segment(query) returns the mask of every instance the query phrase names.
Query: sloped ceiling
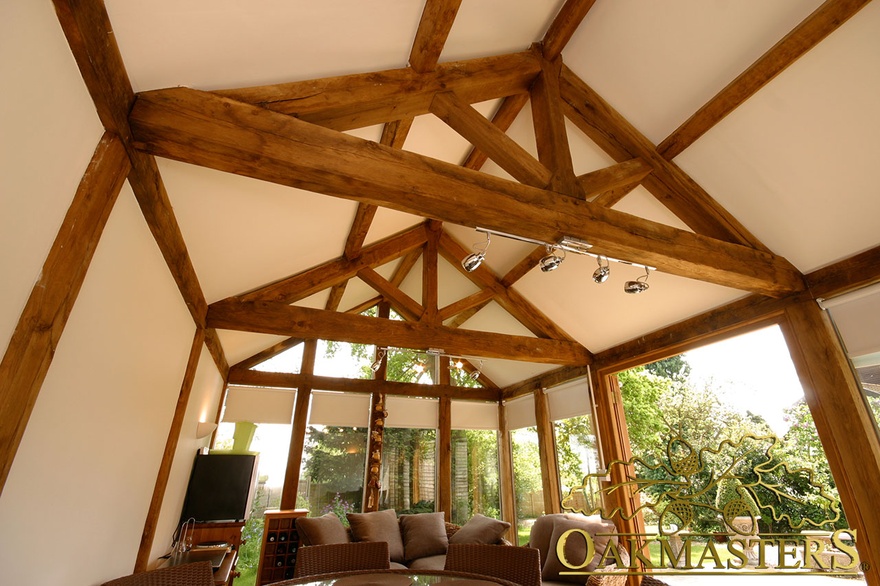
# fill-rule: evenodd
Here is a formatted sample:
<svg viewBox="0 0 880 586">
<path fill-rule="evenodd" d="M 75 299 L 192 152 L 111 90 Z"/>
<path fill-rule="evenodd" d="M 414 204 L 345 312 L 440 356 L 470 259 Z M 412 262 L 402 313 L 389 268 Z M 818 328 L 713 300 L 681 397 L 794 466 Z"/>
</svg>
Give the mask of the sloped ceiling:
<svg viewBox="0 0 880 586">
<path fill-rule="evenodd" d="M 805 273 L 878 245 L 880 202 L 873 171 L 880 157 L 880 2 L 868 4 L 674 158 L 676 164 L 773 253 Z M 313 2 L 302 0 L 208 0 L 105 1 L 125 67 L 136 92 L 181 86 L 210 90 L 274 84 L 406 67 L 425 4 L 399 0 Z M 667 0 L 601 0 L 571 3 L 590 7 L 562 52 L 562 62 L 653 144 L 658 146 L 683 123 L 822 4 L 816 0 Z M 211 304 L 343 256 L 358 203 L 159 158 L 159 167 L 206 300 Z M 639 267 L 613 264 L 611 280 L 599 286 L 590 280 L 597 259 L 569 254 L 560 269 L 548 274 L 533 268 L 512 287 L 574 340 L 594 353 L 747 295 L 747 291 L 657 271 L 649 276 L 650 290 L 639 296 L 624 295 L 623 283 L 644 274 Z M 560 0 L 463 0 L 439 57 L 440 64 L 523 51 L 543 38 L 565 4 Z M 416 115 L 402 149 L 458 165 L 470 153 L 470 143 L 433 114 Z M 692 230 L 641 185 L 613 205 L 613 209 L 683 230 Z M 576 176 L 619 162 L 569 120 L 565 126 Z M 496 303 L 490 303 L 459 327 L 532 336 L 531 332 Z M 495 237 L 485 263 L 500 279 L 535 249 L 535 245 Z M 369 245 L 424 221 L 417 216 L 380 207 L 363 242 Z M 441 308 L 480 290 L 442 257 L 439 268 Z M 277 336 L 219 332 L 231 364 L 279 341 Z M 545 371 L 548 365 L 489 360 L 483 365 L 487 375 L 502 387 Z M 524 107 L 506 133 L 533 157 L 538 157 L 531 108 Z M 345 289 L 338 309 L 357 307 L 377 293 L 355 277 Z M 470 227 L 445 224 L 442 228 L 466 249 L 484 239 Z M 420 260 L 398 287 L 414 301 L 422 301 Z M 346 131 L 352 136 L 379 142 L 382 124 Z M 502 101 L 496 98 L 472 105 L 490 119 Z M 329 296 L 326 290 L 297 304 L 323 309 Z M 507 179 L 511 177 L 490 159 L 480 170 Z M 392 283 L 399 260 L 375 270 Z"/>
</svg>

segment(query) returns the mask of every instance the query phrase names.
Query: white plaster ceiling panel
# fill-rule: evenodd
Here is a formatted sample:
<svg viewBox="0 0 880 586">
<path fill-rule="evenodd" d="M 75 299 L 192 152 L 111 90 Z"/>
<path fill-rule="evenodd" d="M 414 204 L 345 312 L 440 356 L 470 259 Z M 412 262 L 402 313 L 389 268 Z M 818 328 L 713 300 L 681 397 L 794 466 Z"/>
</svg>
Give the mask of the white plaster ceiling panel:
<svg viewBox="0 0 880 586">
<path fill-rule="evenodd" d="M 535 337 L 535 335 L 493 300 L 461 326 L 462 329 L 473 330 L 528 337 Z"/>
<path fill-rule="evenodd" d="M 871 3 L 721 122 L 676 159 L 679 164 L 767 246 L 790 261 L 805 273 L 879 244 L 877 222 L 880 212 L 875 170 L 880 159 L 880 108 L 876 107 L 880 89 L 880 3 Z"/>
<path fill-rule="evenodd" d="M 452 303 L 477 292 L 480 290 L 472 281 L 462 274 L 458 268 L 449 263 L 446 259 L 441 256 L 438 262 L 438 304 L 440 309 Z"/>
<path fill-rule="evenodd" d="M 595 284 L 591 277 L 598 264 L 593 257 L 569 254 L 561 266 L 553 272 L 532 271 L 516 284 L 515 288 L 568 333 L 591 351 L 598 352 L 641 335 L 744 296 L 744 292 L 651 270 L 648 280 L 649 290 L 637 295 L 626 294 L 623 290 L 624 283 L 645 274 L 644 269 L 617 263 L 611 263 L 611 275 L 604 284 Z"/>
<path fill-rule="evenodd" d="M 683 230 L 693 232 L 690 228 L 643 187 L 639 186 L 632 191 L 618 203 L 613 206 L 614 210 L 623 212 Z M 639 259 L 626 259 L 634 262 Z"/>
<path fill-rule="evenodd" d="M 230 330 L 224 330 L 217 330 L 219 338 L 228 362 L 232 366 L 272 346 L 289 338 L 289 336 L 277 336 Z"/>
<path fill-rule="evenodd" d="M 211 302 L 258 287 L 340 256 L 356 207 L 356 203 L 163 159 L 159 159 L 160 170 L 188 249 L 207 300 Z"/>
<path fill-rule="evenodd" d="M 500 0 L 482 0 L 474 2 L 462 2 L 441 57 L 441 61 L 452 61 L 527 50 L 533 42 L 540 41 L 549 25 L 563 4 L 563 0 L 536 0 L 522 1 Z"/>
<path fill-rule="evenodd" d="M 329 289 L 325 289 L 298 301 L 292 304 L 298 307 L 302 307 L 316 309 L 324 309 L 329 296 Z"/>
<path fill-rule="evenodd" d="M 494 359 L 487 359 L 483 361 L 482 370 L 492 381 L 502 388 L 553 370 L 559 368 L 557 365 L 550 365 L 546 364 L 517 361 Z M 474 366 L 479 366 L 479 360 L 473 360 Z"/>
<path fill-rule="evenodd" d="M 409 296 L 418 303 L 421 304 L 422 300 L 422 284 L 423 262 L 423 257 L 421 255 L 402 282 L 399 287 L 401 291 Z"/>
<path fill-rule="evenodd" d="M 17 1 L 0 3 L 0 79 L 4 89 L 0 105 L 0 222 L 0 248 L 7 252 L 0 261 L 3 283 L 0 287 L 0 356 L 4 352 L 76 190 L 103 131 L 50 3 Z"/>
<path fill-rule="evenodd" d="M 456 165 L 461 164 L 471 148 L 470 143 L 442 120 L 431 113 L 415 117 L 405 142 L 403 148 L 408 151 L 440 160 Z M 472 105 L 475 110 L 485 117 L 491 117 L 497 107 L 497 101 L 489 100 Z"/>
<path fill-rule="evenodd" d="M 411 214 L 383 207 L 379 207 L 376 212 L 364 242 L 365 246 L 371 244 L 390 236 L 413 227 L 423 222 L 425 218 Z M 351 222 L 347 225 L 350 229 Z"/>
<path fill-rule="evenodd" d="M 339 307 L 340 311 L 345 311 L 366 301 L 375 298 L 378 294 L 371 287 L 358 278 L 354 277 L 348 281 L 342 298 Z"/>
<path fill-rule="evenodd" d="M 121 52 L 136 91 L 183 85 L 203 89 L 214 89 L 266 84 L 404 67 L 424 3 L 401 0 L 335 0 L 329 3 L 310 0 L 186 0 L 152 0 L 148 2 L 132 2 L 128 0 L 108 0 L 106 4 Z"/>
<path fill-rule="evenodd" d="M 660 142 L 806 17 L 820 4 L 819 0 L 667 0 L 616 0 L 612 2 L 596 2 L 563 52 L 565 63 L 640 131 L 656 144 Z"/>
</svg>

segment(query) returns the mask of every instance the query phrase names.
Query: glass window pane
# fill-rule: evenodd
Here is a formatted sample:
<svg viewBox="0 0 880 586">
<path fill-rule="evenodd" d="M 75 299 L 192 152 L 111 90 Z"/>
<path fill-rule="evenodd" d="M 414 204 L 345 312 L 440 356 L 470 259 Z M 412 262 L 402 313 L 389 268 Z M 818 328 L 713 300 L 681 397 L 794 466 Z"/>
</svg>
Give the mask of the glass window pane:
<svg viewBox="0 0 880 586">
<path fill-rule="evenodd" d="M 380 486 L 379 509 L 393 509 L 401 514 L 435 511 L 435 494 L 436 472 L 435 460 L 436 444 L 436 429 L 385 428 Z"/>
<path fill-rule="evenodd" d="M 462 526 L 474 514 L 478 513 L 489 517 L 500 518 L 500 505 L 498 471 L 498 439 L 497 432 L 488 430 L 452 430 L 452 504 L 451 521 Z"/>
<path fill-rule="evenodd" d="M 361 511 L 365 472 L 367 437 L 367 427 L 346 427 L 311 425 L 307 429 L 299 487 L 298 506 L 305 506 L 310 512 L 310 516 L 319 516 L 328 512 L 334 512 L 345 522 L 345 513 Z"/>
<path fill-rule="evenodd" d="M 536 518 L 544 513 L 543 494 L 537 427 L 533 426 L 510 431 L 513 464 L 514 470 L 514 490 L 516 501 L 516 508 L 518 544 L 525 544 L 528 540 L 530 528 Z"/>
<path fill-rule="evenodd" d="M 573 487 L 581 486 L 585 477 L 599 471 L 599 463 L 596 438 L 592 423 L 592 418 L 588 415 L 583 415 L 553 422 L 555 436 L 557 457 L 562 496 L 565 497 Z"/>
</svg>

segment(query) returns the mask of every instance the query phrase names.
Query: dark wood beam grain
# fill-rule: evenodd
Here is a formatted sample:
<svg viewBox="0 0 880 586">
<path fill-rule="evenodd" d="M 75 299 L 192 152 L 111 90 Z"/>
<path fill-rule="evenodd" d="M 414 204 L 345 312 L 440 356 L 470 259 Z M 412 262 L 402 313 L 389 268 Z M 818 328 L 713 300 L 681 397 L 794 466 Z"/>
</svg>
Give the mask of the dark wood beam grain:
<svg viewBox="0 0 880 586">
<path fill-rule="evenodd" d="M 230 372 L 233 370 L 247 370 L 288 350 L 300 344 L 304 341 L 302 338 L 288 338 L 269 347 L 237 363 L 230 368 Z"/>
<path fill-rule="evenodd" d="M 505 97 L 492 117 L 492 124 L 504 133 L 508 130 L 516 118 L 528 102 L 529 98 L 528 94 L 524 93 Z M 462 163 L 463 167 L 475 170 L 480 170 L 488 159 L 488 155 L 476 148 L 472 148 Z"/>
<path fill-rule="evenodd" d="M 544 36 L 542 43 L 544 56 L 550 61 L 558 58 L 585 17 L 594 4 L 596 0 L 567 0 L 554 19 Z"/>
<path fill-rule="evenodd" d="M 564 234 L 593 242 L 597 253 L 654 266 L 666 272 L 750 291 L 777 296 L 804 288 L 802 276 L 788 261 L 767 252 L 670 227 L 572 198 L 366 141 L 256 107 L 183 87 L 140 94 L 130 117 L 139 147 L 152 154 L 344 198 L 364 201 L 437 220 L 519 234 L 552 243 Z"/>
<path fill-rule="evenodd" d="M 268 334 L 296 336 L 354 343 L 364 343 L 424 350 L 441 346 L 447 353 L 488 358 L 500 358 L 538 363 L 561 364 L 588 364 L 592 360 L 590 353 L 578 343 L 565 340 L 554 340 L 454 329 L 445 326 L 374 318 L 287 305 L 275 302 L 243 302 L 231 300 L 211 304 L 207 318 L 211 327 Z"/>
<path fill-rule="evenodd" d="M 435 94 L 441 91 L 453 91 L 469 104 L 526 92 L 541 67 L 532 52 L 522 52 L 507 55 L 440 64 L 430 73 L 420 73 L 410 68 L 399 69 L 266 86 L 216 91 L 219 95 L 259 106 L 337 130 L 359 128 L 429 113 L 430 104 Z"/>
<path fill-rule="evenodd" d="M 840 26 L 867 4 L 871 0 L 827 0 L 823 4 L 701 108 L 668 137 L 658 145 L 657 150 L 665 159 L 672 160 L 730 113 Z"/>
<path fill-rule="evenodd" d="M 1 493 L 40 390 L 104 229 L 130 168 L 130 164 L 120 138 L 105 132 L 95 151 L 50 250 L 10 340 L 0 366 L 0 489 Z"/>
<path fill-rule="evenodd" d="M 431 397 L 446 397 L 458 400 L 498 401 L 500 396 L 497 390 L 474 387 L 460 387 L 452 385 L 427 385 L 379 380 L 359 379 L 288 373 L 281 373 L 245 370 L 235 368 L 230 371 L 230 384 L 236 384 L 291 389 L 307 386 L 313 389 L 355 393 L 381 393 L 398 396 Z"/>
<path fill-rule="evenodd" d="M 588 199 L 620 188 L 638 184 L 653 170 L 643 159 L 638 158 L 622 162 L 607 168 L 597 170 L 577 177 L 577 180 L 581 187 L 584 197 Z"/>
<path fill-rule="evenodd" d="M 410 67 L 418 72 L 424 73 L 434 70 L 453 24 L 462 0 L 427 0 L 421 17 L 409 58 Z"/>
<path fill-rule="evenodd" d="M 410 321 L 419 321 L 425 312 L 424 308 L 416 301 L 397 287 L 391 283 L 371 268 L 365 267 L 357 272 L 358 278 L 375 290 L 385 299 L 389 302 L 392 308 L 401 316 Z"/>
</svg>

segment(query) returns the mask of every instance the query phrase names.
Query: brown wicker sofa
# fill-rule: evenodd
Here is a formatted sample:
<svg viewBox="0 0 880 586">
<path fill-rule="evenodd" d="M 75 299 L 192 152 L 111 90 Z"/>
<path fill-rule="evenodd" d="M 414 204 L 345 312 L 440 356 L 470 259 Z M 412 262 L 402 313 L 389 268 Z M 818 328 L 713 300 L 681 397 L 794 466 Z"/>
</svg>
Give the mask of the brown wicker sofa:
<svg viewBox="0 0 880 586">
<path fill-rule="evenodd" d="M 573 584 L 587 584 L 591 586 L 624 586 L 627 578 L 627 569 L 612 564 L 598 569 L 608 542 L 612 541 L 617 545 L 617 537 L 608 535 L 617 532 L 614 524 L 597 516 L 585 516 L 571 513 L 546 514 L 536 520 L 530 531 L 529 546 L 539 550 L 542 564 L 542 585 L 547 586 L 569 586 Z M 569 570 L 558 558 L 556 550 L 558 541 L 563 534 L 570 529 L 584 530 L 592 536 L 595 547 L 595 554 L 592 561 L 586 560 L 586 543 L 583 538 L 574 536 L 566 541 L 565 556 L 570 563 L 577 564 L 587 563 L 584 572 L 601 571 L 604 575 L 567 575 L 560 573 Z M 623 564 L 629 564 L 629 555 L 621 545 L 617 547 Z"/>
<path fill-rule="evenodd" d="M 333 512 L 320 517 L 301 517 L 295 520 L 301 546 L 317 545 L 358 541 L 383 541 L 388 543 L 392 568 L 420 570 L 444 570 L 448 543 L 510 544 L 501 537 L 509 528 L 510 523 L 475 514 L 465 525 L 461 526 L 445 522 L 443 513 L 423 513 L 399 516 L 392 510 L 364 513 L 351 513 L 346 516 L 350 526 L 346 528 Z"/>
</svg>

